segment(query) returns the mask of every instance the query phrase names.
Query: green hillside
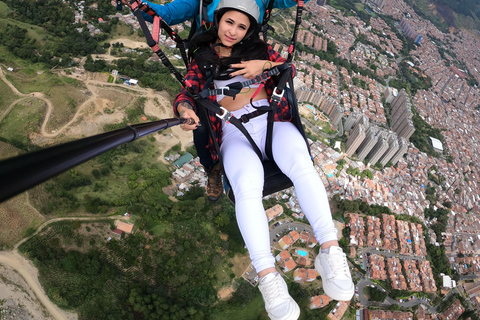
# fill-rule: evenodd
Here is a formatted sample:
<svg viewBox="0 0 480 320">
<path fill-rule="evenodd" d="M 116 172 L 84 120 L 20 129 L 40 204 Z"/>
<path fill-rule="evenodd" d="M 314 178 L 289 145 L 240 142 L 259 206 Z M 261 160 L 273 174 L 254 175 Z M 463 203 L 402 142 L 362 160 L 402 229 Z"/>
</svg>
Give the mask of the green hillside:
<svg viewBox="0 0 480 320">
<path fill-rule="evenodd" d="M 480 30 L 480 2 L 473 0 L 406 0 L 406 3 L 413 7 L 416 13 L 422 17 L 429 20 L 439 29 L 444 32 L 451 30 L 455 30 L 463 28 Z"/>
</svg>

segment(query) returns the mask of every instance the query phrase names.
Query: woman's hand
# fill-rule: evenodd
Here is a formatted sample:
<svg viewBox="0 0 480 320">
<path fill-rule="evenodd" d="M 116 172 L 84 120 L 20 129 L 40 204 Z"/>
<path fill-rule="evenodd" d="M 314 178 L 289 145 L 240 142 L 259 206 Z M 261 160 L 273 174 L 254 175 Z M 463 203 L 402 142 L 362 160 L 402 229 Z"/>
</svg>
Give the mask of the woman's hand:
<svg viewBox="0 0 480 320">
<path fill-rule="evenodd" d="M 283 63 L 279 62 L 274 62 L 267 60 L 251 60 L 249 61 L 243 61 L 238 64 L 232 64 L 231 67 L 233 68 L 240 69 L 230 74 L 232 78 L 233 77 L 238 75 L 242 75 L 246 79 L 252 79 L 256 76 L 261 74 L 266 70 L 270 69 Z"/>
<path fill-rule="evenodd" d="M 186 103 L 182 103 L 178 105 L 177 110 L 179 114 L 180 117 L 186 119 L 193 119 L 196 123 L 192 125 L 185 124 L 181 124 L 180 126 L 184 131 L 195 130 L 200 124 L 199 119 L 195 112 L 190 104 Z"/>
</svg>

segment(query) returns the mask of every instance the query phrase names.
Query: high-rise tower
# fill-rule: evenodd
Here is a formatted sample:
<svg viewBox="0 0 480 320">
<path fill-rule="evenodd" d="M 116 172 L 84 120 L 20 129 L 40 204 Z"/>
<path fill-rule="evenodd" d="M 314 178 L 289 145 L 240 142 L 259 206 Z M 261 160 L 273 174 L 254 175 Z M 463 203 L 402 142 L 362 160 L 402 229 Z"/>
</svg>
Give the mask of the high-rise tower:
<svg viewBox="0 0 480 320">
<path fill-rule="evenodd" d="M 376 164 L 381 157 L 386 151 L 388 148 L 388 144 L 387 140 L 388 136 L 388 132 L 384 130 L 379 130 L 378 134 L 377 135 L 377 141 L 368 155 L 369 162 L 374 165 L 375 164 Z"/>
<path fill-rule="evenodd" d="M 379 137 L 377 135 L 378 129 L 372 126 L 367 129 L 366 136 L 364 140 L 359 147 L 357 151 L 357 156 L 358 160 L 363 161 L 365 158 L 370 152 L 377 142 Z"/>
<path fill-rule="evenodd" d="M 388 148 L 383 155 L 379 160 L 380 163 L 384 166 L 391 160 L 394 155 L 398 152 L 399 148 L 399 142 L 397 134 L 390 132 L 388 138 Z"/>
<path fill-rule="evenodd" d="M 364 140 L 366 136 L 366 128 L 363 124 L 358 124 L 350 133 L 350 135 L 346 143 L 346 148 L 345 153 L 350 157 L 354 154 L 357 149 Z"/>
</svg>

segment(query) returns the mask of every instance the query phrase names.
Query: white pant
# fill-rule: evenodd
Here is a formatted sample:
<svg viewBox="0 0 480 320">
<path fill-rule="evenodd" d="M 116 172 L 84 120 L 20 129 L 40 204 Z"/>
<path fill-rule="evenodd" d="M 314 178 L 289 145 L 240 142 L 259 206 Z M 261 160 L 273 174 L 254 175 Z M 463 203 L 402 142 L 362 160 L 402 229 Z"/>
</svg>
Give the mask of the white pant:
<svg viewBox="0 0 480 320">
<path fill-rule="evenodd" d="M 222 126 L 223 132 L 221 150 L 225 172 L 228 178 L 236 199 L 235 207 L 238 225 L 248 249 L 254 266 L 258 272 L 276 265 L 271 251 L 268 222 L 262 203 L 262 194 L 264 182 L 264 175 L 262 163 L 249 142 L 244 136 L 234 125 L 224 122 Z M 315 233 L 317 241 L 321 244 L 327 241 L 337 240 L 337 232 L 332 219 L 327 195 L 324 186 L 313 165 L 304 139 L 296 127 L 291 122 L 275 122 L 272 139 L 272 152 L 276 163 L 283 173 L 290 178 L 293 183 L 301 207 Z M 244 125 L 262 152 L 265 159 L 265 145 L 267 122 L 267 113 L 254 118 Z M 238 118 L 243 114 L 254 111 L 253 107 L 248 105 L 239 110 L 232 112 L 234 116 Z M 258 106 L 268 104 L 268 100 L 260 100 L 253 103 Z"/>
</svg>

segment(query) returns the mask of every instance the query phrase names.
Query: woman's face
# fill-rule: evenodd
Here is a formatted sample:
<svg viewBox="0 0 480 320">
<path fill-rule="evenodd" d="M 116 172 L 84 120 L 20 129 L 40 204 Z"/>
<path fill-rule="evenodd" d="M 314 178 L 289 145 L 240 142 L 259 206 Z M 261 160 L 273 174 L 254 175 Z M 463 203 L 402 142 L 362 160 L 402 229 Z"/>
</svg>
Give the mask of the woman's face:
<svg viewBox="0 0 480 320">
<path fill-rule="evenodd" d="M 250 26 L 250 21 L 247 15 L 235 10 L 231 10 L 223 14 L 219 23 L 218 32 L 218 36 L 222 44 L 228 47 L 232 46 L 240 42 L 245 36 Z"/>
</svg>

